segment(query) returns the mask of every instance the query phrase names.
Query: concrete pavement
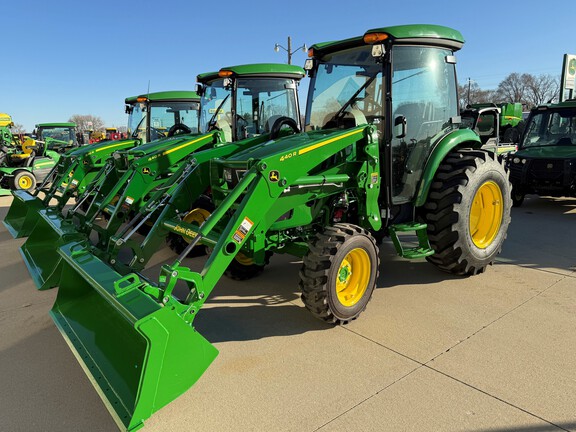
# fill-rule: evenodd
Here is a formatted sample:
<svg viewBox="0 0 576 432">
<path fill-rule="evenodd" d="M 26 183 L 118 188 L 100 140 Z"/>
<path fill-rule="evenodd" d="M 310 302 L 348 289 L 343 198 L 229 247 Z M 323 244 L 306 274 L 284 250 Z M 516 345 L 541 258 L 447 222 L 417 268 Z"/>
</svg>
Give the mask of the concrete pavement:
<svg viewBox="0 0 576 432">
<path fill-rule="evenodd" d="M 196 385 L 147 421 L 144 431 L 492 431 L 496 432 L 576 430 L 576 200 L 527 198 L 523 207 L 513 210 L 508 239 L 497 263 L 480 276 L 463 279 L 441 273 L 427 262 L 399 260 L 388 242 L 382 244 L 380 280 L 367 309 L 358 319 L 346 326 L 330 327 L 314 319 L 301 304 L 297 288 L 299 263 L 289 257 L 275 256 L 262 276 L 245 283 L 222 279 L 195 322 L 199 331 L 221 351 L 219 356 Z M 13 240 L 2 225 L 0 236 L 0 431 L 118 430 L 107 411 L 47 314 L 55 297 L 55 291 L 37 292 L 17 251 L 23 240 Z M 3 219 L 12 198 L 0 198 L 0 215 Z M 165 250 L 149 273 L 153 274 L 170 253 Z"/>
</svg>

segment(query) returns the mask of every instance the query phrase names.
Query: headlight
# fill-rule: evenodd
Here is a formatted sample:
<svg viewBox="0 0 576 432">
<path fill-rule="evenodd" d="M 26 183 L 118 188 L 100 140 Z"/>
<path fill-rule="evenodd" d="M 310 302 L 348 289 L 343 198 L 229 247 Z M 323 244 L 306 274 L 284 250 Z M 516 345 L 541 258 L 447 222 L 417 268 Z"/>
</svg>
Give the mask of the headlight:
<svg viewBox="0 0 576 432">
<path fill-rule="evenodd" d="M 512 161 L 515 165 L 516 164 L 520 163 L 520 158 L 518 157 L 514 157 Z"/>
<path fill-rule="evenodd" d="M 522 164 L 524 164 L 528 161 L 526 159 L 522 159 L 521 163 L 522 161 Z"/>
</svg>

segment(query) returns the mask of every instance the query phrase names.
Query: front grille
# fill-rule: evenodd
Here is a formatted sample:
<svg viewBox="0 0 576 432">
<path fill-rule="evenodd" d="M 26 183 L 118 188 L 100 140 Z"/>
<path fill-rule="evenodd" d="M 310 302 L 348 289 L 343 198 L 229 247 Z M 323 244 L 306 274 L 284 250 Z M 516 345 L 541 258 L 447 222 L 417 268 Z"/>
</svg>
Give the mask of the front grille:
<svg viewBox="0 0 576 432">
<path fill-rule="evenodd" d="M 560 159 L 553 159 L 549 160 L 541 159 L 536 159 L 531 161 L 529 173 L 534 179 L 554 181 L 562 179 L 563 175 L 565 171 L 565 161 Z"/>
</svg>

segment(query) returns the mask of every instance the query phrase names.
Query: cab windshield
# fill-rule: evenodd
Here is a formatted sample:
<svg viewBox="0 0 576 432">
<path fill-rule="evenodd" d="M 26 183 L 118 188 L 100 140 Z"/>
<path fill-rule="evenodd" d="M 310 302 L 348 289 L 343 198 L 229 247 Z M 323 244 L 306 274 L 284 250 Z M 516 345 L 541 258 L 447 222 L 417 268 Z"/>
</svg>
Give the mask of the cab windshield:
<svg viewBox="0 0 576 432">
<path fill-rule="evenodd" d="M 314 130 L 333 127 L 344 124 L 349 127 L 362 124 L 377 122 L 383 118 L 382 89 L 382 65 L 375 62 L 371 54 L 371 46 L 363 46 L 325 56 L 320 64 L 311 85 L 307 107 L 306 120 L 307 130 Z"/>
<path fill-rule="evenodd" d="M 522 148 L 549 146 L 563 146 L 576 145 L 576 109 L 567 109 L 563 110 L 545 110 L 535 113 L 530 119 L 526 127 L 526 132 L 523 143 Z"/>
<path fill-rule="evenodd" d="M 273 124 L 279 117 L 288 117 L 293 119 L 299 124 L 298 118 L 299 114 L 296 95 L 297 85 L 295 80 L 287 78 L 238 78 L 233 96 L 230 80 L 218 80 L 211 83 L 205 90 L 202 101 L 201 123 L 203 132 L 208 131 L 212 125 L 224 132 L 227 141 L 234 141 L 248 138 L 270 132 Z M 235 119 L 231 112 L 236 111 Z"/>
<path fill-rule="evenodd" d="M 70 146 L 74 145 L 76 139 L 75 132 L 74 128 L 66 127 L 39 127 L 37 131 L 37 136 L 39 140 L 43 140 L 47 142 L 48 147 L 57 146 Z"/>
<path fill-rule="evenodd" d="M 166 138 L 169 133 L 181 132 L 186 133 L 198 133 L 199 111 L 199 103 L 192 101 L 182 101 L 180 102 L 153 102 L 137 104 L 134 108 L 129 119 L 129 128 L 133 131 L 131 137 L 151 141 Z M 147 137 L 146 130 L 148 126 L 149 130 L 149 136 Z"/>
</svg>

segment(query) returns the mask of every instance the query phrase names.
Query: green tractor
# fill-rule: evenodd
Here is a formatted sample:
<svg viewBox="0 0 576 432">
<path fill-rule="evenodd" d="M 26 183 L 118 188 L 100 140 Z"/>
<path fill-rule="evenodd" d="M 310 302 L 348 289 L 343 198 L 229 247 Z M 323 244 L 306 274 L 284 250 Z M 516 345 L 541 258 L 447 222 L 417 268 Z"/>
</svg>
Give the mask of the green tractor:
<svg viewBox="0 0 576 432">
<path fill-rule="evenodd" d="M 41 184 L 34 192 L 26 191 L 13 191 L 14 199 L 4 222 L 9 232 L 16 238 L 30 235 L 39 217 L 39 211 L 45 209 L 52 214 L 62 214 L 65 205 L 72 199 L 78 199 L 96 180 L 109 157 L 115 152 L 130 149 L 152 141 L 166 137 L 171 128 L 181 128 L 186 127 L 191 131 L 197 131 L 199 118 L 199 96 L 193 91 L 163 91 L 125 98 L 126 112 L 129 116 L 128 121 L 128 139 L 117 141 L 108 141 L 80 147 L 66 152 Z"/>
<path fill-rule="evenodd" d="M 512 186 L 512 200 L 515 207 L 521 206 L 527 194 L 561 197 L 576 197 L 576 99 L 571 99 L 555 104 L 547 104 L 536 107 L 531 110 L 523 137 L 517 152 L 509 155 L 508 164 Z"/>
<path fill-rule="evenodd" d="M 376 239 L 389 234 L 400 255 L 408 259 L 425 258 L 444 272 L 465 276 L 482 273 L 500 251 L 509 226 L 511 202 L 508 175 L 495 154 L 481 149 L 482 143 L 472 129 L 459 127 L 454 53 L 464 45 L 462 36 L 457 30 L 433 25 L 412 25 L 372 29 L 360 37 L 313 45 L 306 66 L 310 79 L 305 132 L 269 140 L 233 154 L 197 163 L 166 195 L 147 240 L 174 235 L 186 237 L 189 242 L 175 262 L 162 266 L 158 283 L 149 282 L 138 273 L 118 272 L 83 242 L 70 242 L 59 249 L 63 264 L 58 293 L 51 315 L 120 426 L 130 431 L 140 428 L 146 418 L 192 386 L 218 354 L 216 349 L 194 329 L 194 319 L 224 273 L 244 280 L 261 272 L 272 253 L 286 253 L 303 259 L 299 283 L 304 303 L 314 316 L 329 323 L 343 324 L 358 317 L 367 306 L 378 279 L 380 258 Z M 197 247 L 208 247 L 211 252 L 201 271 L 192 271 L 182 263 L 185 257 Z M 208 193 L 213 208 L 198 206 L 189 220 L 179 211 Z M 408 244 L 402 233 L 414 234 L 418 245 Z M 147 257 L 135 255 L 133 263 Z"/>
<path fill-rule="evenodd" d="M 522 119 L 522 105 L 519 103 L 505 103 L 499 104 L 489 103 L 468 105 L 465 109 L 461 111 L 462 122 L 478 134 L 483 144 L 482 148 L 495 152 L 499 155 L 502 155 L 516 150 L 519 140 L 524 128 L 524 122 Z"/>
<path fill-rule="evenodd" d="M 3 161 L 0 167 L 0 195 L 9 195 L 13 190 L 26 191 L 34 190 L 37 184 L 47 177 L 60 158 L 60 154 L 70 149 L 78 146 L 75 123 L 43 123 L 36 125 L 34 138 L 28 137 L 21 143 L 21 147 L 12 151 L 6 152 L 6 147 L 0 150 L 4 155 L 0 157 Z"/>
<path fill-rule="evenodd" d="M 244 148 L 263 143 L 278 135 L 285 124 L 292 125 L 294 130 L 299 131 L 299 113 L 297 95 L 297 84 L 304 75 L 304 70 L 299 66 L 268 64 L 232 66 L 218 72 L 203 74 L 198 77 L 202 95 L 200 115 L 202 134 L 193 133 L 182 125 L 168 131 L 168 137 L 128 150 L 115 152 L 77 201 L 76 205 L 63 217 L 60 213 L 42 210 L 34 229 L 21 249 L 24 260 L 38 288 L 47 290 L 58 284 L 60 256 L 56 252 L 58 247 L 73 240 L 83 240 L 89 243 L 90 237 L 95 238 L 96 246 L 104 248 L 115 233 L 134 216 L 152 195 L 162 190 L 184 170 L 189 169 L 190 156 L 202 150 L 214 149 L 213 153 L 202 153 L 201 157 L 227 156 Z M 242 143 L 236 146 L 225 145 L 228 141 Z M 185 132 L 178 135 L 175 131 Z"/>
</svg>

